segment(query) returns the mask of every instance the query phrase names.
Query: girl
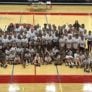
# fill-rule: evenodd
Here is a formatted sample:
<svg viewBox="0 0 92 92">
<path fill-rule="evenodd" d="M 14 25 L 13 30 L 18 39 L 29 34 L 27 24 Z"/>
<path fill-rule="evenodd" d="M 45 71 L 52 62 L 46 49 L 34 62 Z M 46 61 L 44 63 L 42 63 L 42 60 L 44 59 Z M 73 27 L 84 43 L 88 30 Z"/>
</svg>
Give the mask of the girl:
<svg viewBox="0 0 92 92">
<path fill-rule="evenodd" d="M 21 58 L 19 54 L 18 56 L 17 52 L 14 59 L 14 64 L 20 64 L 21 62 Z"/>
<path fill-rule="evenodd" d="M 66 52 L 65 63 L 67 65 L 71 67 L 73 67 L 74 63 L 73 62 L 73 52 L 71 50 L 67 50 Z"/>
<path fill-rule="evenodd" d="M 41 58 L 39 54 L 37 52 L 34 58 L 33 63 L 35 66 L 40 66 L 41 64 Z"/>
<path fill-rule="evenodd" d="M 44 58 L 44 62 L 45 60 L 46 64 L 50 64 L 52 60 L 51 55 L 50 57 L 49 53 L 46 53 Z"/>
<path fill-rule="evenodd" d="M 79 51 L 75 51 L 77 52 L 74 54 L 74 62 L 76 67 L 79 67 L 81 65 L 80 62 L 80 58 Z"/>
</svg>

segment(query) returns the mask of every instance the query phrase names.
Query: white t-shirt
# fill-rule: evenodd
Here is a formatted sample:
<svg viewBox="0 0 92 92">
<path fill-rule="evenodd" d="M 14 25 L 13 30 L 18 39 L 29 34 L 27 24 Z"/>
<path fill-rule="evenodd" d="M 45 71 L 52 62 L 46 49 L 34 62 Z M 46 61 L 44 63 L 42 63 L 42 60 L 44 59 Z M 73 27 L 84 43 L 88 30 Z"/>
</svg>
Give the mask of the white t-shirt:
<svg viewBox="0 0 92 92">
<path fill-rule="evenodd" d="M 32 54 L 36 53 L 34 52 L 36 51 L 32 48 L 33 49 L 29 49 L 29 52 Z"/>
<path fill-rule="evenodd" d="M 53 36 L 53 41 L 56 42 L 58 41 L 58 37 L 57 36 Z"/>
<path fill-rule="evenodd" d="M 79 42 L 80 47 L 86 48 L 85 47 L 86 43 L 85 40 L 81 40 L 81 38 Z"/>
<path fill-rule="evenodd" d="M 8 39 L 8 43 L 12 43 L 13 40 L 12 39 Z"/>
<path fill-rule="evenodd" d="M 42 38 L 42 40 L 46 40 L 46 35 L 43 35 Z"/>
<path fill-rule="evenodd" d="M 23 52 L 23 48 L 16 48 L 16 52 L 20 52 L 18 53 Z"/>
<path fill-rule="evenodd" d="M 67 39 L 66 42 L 66 47 L 70 49 L 72 46 L 73 40 L 71 39 Z"/>
<path fill-rule="evenodd" d="M 17 37 L 16 42 L 17 43 L 21 43 L 22 42 L 20 38 L 19 40 Z"/>
<path fill-rule="evenodd" d="M 7 50 L 6 48 L 5 53 L 7 55 L 9 55 L 10 54 L 10 50 Z"/>
<path fill-rule="evenodd" d="M 10 52 L 11 54 L 15 54 L 16 52 L 16 47 L 11 47 Z"/>
<path fill-rule="evenodd" d="M 65 41 L 67 41 L 63 38 L 61 38 L 60 37 L 59 42 L 60 47 L 64 47 L 65 45 Z"/>
<path fill-rule="evenodd" d="M 79 33 L 80 31 L 83 35 L 84 34 L 85 29 L 80 27 L 79 29 Z"/>
<path fill-rule="evenodd" d="M 24 38 L 20 40 L 22 41 L 20 42 L 24 43 L 28 43 L 28 39 L 26 38 Z"/>
<path fill-rule="evenodd" d="M 59 52 L 59 50 L 54 48 L 53 47 L 52 51 L 54 55 Z"/>
<path fill-rule="evenodd" d="M 88 41 L 92 41 L 92 35 L 87 35 L 87 37 Z"/>
<path fill-rule="evenodd" d="M 4 37 L 2 40 L 3 44 L 9 43 L 8 42 L 8 38 L 4 39 Z"/>
<path fill-rule="evenodd" d="M 79 58 L 80 55 L 77 53 L 75 53 L 74 56 L 74 58 L 77 58 L 75 59 Z"/>
<path fill-rule="evenodd" d="M 77 49 L 79 45 L 79 38 L 77 38 L 73 37 L 73 48 Z"/>
</svg>

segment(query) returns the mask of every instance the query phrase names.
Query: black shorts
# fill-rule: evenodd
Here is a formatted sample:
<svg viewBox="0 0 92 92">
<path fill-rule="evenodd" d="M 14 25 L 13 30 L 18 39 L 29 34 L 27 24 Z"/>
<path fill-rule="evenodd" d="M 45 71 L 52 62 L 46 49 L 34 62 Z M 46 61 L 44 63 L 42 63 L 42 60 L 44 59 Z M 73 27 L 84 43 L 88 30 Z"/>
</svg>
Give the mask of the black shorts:
<svg viewBox="0 0 92 92">
<path fill-rule="evenodd" d="M 88 41 L 87 43 L 88 47 L 89 45 L 92 46 L 92 41 Z"/>
<path fill-rule="evenodd" d="M 77 52 L 75 51 L 79 50 L 74 48 L 72 49 L 73 53 L 73 54 Z"/>
<path fill-rule="evenodd" d="M 79 47 L 79 49 L 80 51 L 85 52 L 85 48 L 81 47 Z"/>
</svg>

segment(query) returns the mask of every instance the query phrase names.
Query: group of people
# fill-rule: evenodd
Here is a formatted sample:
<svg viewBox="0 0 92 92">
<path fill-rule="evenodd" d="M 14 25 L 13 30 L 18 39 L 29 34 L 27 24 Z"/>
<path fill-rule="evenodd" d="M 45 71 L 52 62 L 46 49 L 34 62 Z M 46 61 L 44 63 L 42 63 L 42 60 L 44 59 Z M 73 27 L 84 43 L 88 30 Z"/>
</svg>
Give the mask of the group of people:
<svg viewBox="0 0 92 92">
<path fill-rule="evenodd" d="M 10 23 L 7 28 L 7 30 L 3 31 L 4 30 L 0 29 L 0 59 L 1 67 L 7 67 L 7 64 L 22 64 L 24 68 L 27 65 L 32 64 L 36 66 L 51 64 L 60 65 L 64 64 L 72 68 L 74 67 L 78 68 L 82 68 L 87 72 L 91 72 L 92 70 L 92 55 L 91 51 L 92 43 L 92 35 L 91 31 L 87 31 L 84 24 L 81 24 L 76 20 L 74 24 L 70 24 L 66 25 L 66 24 L 59 26 L 54 25 L 56 24 L 44 24 L 43 26 L 38 24 L 33 26 L 34 25 L 26 24 L 16 24 Z"/>
</svg>

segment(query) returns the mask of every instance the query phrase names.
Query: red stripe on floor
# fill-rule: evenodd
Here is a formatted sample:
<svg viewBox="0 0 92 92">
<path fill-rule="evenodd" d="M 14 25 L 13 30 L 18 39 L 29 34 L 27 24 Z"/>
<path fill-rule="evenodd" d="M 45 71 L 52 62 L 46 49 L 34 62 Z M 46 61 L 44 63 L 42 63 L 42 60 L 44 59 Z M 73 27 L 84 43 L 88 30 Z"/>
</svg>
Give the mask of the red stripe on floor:
<svg viewBox="0 0 92 92">
<path fill-rule="evenodd" d="M 4 15 L 6 14 L 11 15 L 34 15 L 32 14 L 37 15 L 67 15 L 80 16 L 87 16 L 92 15 L 92 13 L 55 13 L 51 12 L 53 13 L 40 12 L 0 12 L 1 15 L 5 14 Z"/>
<path fill-rule="evenodd" d="M 88 83 L 92 82 L 92 75 L 61 75 L 63 76 L 59 75 L 61 76 L 53 75 L 35 75 L 37 76 L 33 75 L 14 75 L 13 80 L 14 83 L 53 83 L 51 82 L 56 83 Z M 10 80 L 11 76 L 9 75 L 0 75 L 0 83 L 10 83 Z"/>
</svg>

